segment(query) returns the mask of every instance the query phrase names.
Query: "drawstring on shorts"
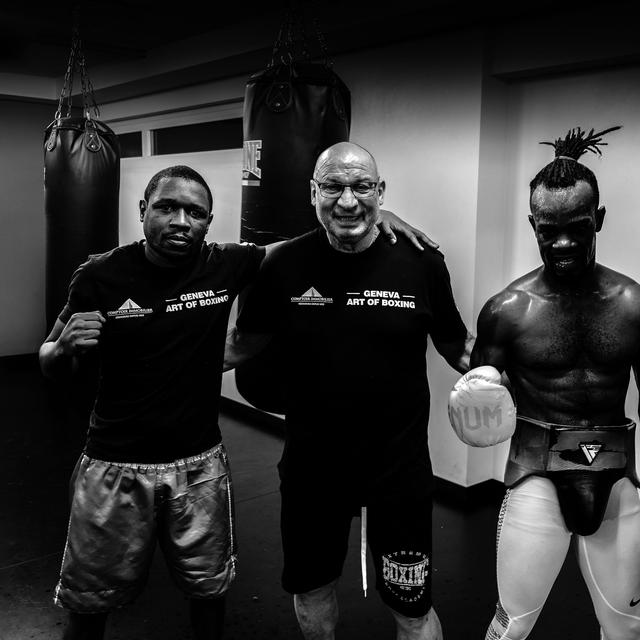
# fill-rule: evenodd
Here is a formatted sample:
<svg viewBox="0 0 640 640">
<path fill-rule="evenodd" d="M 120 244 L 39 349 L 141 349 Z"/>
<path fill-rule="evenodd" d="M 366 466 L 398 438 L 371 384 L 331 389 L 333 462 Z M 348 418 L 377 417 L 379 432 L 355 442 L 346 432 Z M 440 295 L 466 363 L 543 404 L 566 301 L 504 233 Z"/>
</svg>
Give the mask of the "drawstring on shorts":
<svg viewBox="0 0 640 640">
<path fill-rule="evenodd" d="M 367 507 L 362 505 L 361 510 L 361 564 L 362 582 L 362 586 L 365 598 L 367 594 L 367 568 L 366 564 L 367 542 L 367 536 L 366 532 L 367 524 Z"/>
</svg>

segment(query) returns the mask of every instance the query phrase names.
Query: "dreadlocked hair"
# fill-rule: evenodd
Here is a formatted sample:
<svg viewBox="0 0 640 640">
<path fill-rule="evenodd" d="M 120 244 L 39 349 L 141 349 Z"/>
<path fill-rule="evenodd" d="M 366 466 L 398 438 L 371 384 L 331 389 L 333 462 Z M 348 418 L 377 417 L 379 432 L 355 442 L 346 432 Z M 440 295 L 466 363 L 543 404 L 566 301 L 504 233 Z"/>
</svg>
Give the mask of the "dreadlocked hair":
<svg viewBox="0 0 640 640">
<path fill-rule="evenodd" d="M 579 127 L 571 129 L 564 138 L 559 138 L 552 142 L 547 141 L 539 143 L 554 147 L 555 153 L 554 160 L 541 169 L 530 183 L 530 193 L 531 195 L 540 184 L 549 189 L 567 188 L 574 185 L 581 180 L 587 182 L 592 188 L 597 205 L 599 198 L 599 191 L 596 177 L 590 169 L 578 161 L 583 154 L 591 152 L 597 155 L 602 155 L 600 147 L 608 144 L 601 139 L 606 134 L 621 128 L 621 126 L 615 126 L 596 133 L 593 128 L 587 133 Z"/>
</svg>

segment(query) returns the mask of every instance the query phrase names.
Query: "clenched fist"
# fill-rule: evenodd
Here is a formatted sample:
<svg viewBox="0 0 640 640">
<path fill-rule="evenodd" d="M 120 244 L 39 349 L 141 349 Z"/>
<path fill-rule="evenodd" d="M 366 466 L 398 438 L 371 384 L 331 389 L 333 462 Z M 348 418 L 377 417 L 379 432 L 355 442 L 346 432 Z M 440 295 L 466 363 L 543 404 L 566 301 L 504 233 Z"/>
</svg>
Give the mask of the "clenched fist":
<svg viewBox="0 0 640 640">
<path fill-rule="evenodd" d="M 84 353 L 98 344 L 100 335 L 105 319 L 99 310 L 98 311 L 82 312 L 73 314 L 65 326 L 57 341 L 60 349 L 64 355 L 73 356 Z"/>
</svg>

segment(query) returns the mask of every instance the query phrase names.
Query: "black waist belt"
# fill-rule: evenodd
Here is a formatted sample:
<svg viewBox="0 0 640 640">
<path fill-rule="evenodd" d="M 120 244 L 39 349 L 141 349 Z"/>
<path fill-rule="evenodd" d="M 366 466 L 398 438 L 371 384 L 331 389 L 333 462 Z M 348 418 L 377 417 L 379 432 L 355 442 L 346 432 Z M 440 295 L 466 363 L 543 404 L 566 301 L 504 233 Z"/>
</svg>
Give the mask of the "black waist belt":
<svg viewBox="0 0 640 640">
<path fill-rule="evenodd" d="M 589 535 L 597 530 L 602 520 L 613 484 L 622 477 L 629 477 L 636 486 L 640 486 L 635 469 L 635 423 L 630 421 L 622 425 L 611 426 L 578 427 L 552 424 L 518 416 L 515 433 L 512 438 L 505 474 L 505 484 L 510 488 L 533 474 L 549 478 L 555 485 L 564 519 L 569 529 L 582 535 Z"/>
</svg>

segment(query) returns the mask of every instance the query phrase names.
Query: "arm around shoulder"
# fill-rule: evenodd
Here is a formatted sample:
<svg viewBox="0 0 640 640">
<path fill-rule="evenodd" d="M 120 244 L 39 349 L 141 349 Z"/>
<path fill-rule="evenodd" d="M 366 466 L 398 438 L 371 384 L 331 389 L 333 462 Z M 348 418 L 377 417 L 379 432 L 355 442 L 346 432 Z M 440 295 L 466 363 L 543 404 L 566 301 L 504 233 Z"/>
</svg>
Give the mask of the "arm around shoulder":
<svg viewBox="0 0 640 640">
<path fill-rule="evenodd" d="M 266 245 L 264 245 L 265 254 L 265 258 L 271 256 L 276 249 L 281 246 L 286 242 L 286 240 L 282 240 L 277 242 L 276 242 Z"/>
<path fill-rule="evenodd" d="M 423 250 L 423 245 L 426 245 L 434 249 L 438 249 L 439 245 L 428 237 L 424 232 L 410 225 L 391 211 L 380 208 L 378 220 L 378 226 L 382 233 L 392 245 L 396 242 L 396 236 L 394 231 L 402 234 L 419 250 Z"/>
<path fill-rule="evenodd" d="M 239 331 L 237 327 L 233 326 L 228 329 L 225 346 L 223 368 L 223 372 L 233 369 L 254 357 L 264 349 L 271 340 L 272 336 L 268 334 L 254 334 Z"/>
</svg>

